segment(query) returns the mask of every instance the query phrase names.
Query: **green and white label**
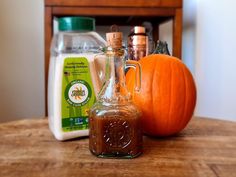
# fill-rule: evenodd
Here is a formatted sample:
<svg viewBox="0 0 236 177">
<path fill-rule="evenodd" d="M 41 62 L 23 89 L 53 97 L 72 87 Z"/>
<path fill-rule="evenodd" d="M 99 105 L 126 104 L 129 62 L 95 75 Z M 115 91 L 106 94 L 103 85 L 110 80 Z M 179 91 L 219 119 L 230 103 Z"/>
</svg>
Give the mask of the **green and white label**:
<svg viewBox="0 0 236 177">
<path fill-rule="evenodd" d="M 90 108 L 95 102 L 95 95 L 93 89 L 88 60 L 84 57 L 69 57 L 64 60 L 63 72 L 62 85 L 62 130 L 65 132 L 88 129 L 88 112 Z"/>
<path fill-rule="evenodd" d="M 83 80 L 74 80 L 74 81 L 67 85 L 65 93 L 65 97 L 67 101 L 70 105 L 77 106 L 82 106 L 86 104 L 91 98 L 92 91 L 91 88 L 87 82 Z"/>
</svg>

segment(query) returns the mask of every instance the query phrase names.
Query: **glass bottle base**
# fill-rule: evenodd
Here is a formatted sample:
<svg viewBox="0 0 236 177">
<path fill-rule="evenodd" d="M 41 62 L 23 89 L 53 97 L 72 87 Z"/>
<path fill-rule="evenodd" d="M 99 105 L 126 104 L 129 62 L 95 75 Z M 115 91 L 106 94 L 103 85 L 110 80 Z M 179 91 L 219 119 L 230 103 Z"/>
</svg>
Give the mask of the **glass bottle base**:
<svg viewBox="0 0 236 177">
<path fill-rule="evenodd" d="M 97 154 L 91 151 L 90 151 L 93 155 L 99 158 L 109 158 L 124 159 L 130 159 L 135 158 L 141 155 L 142 153 L 143 152 L 139 152 L 135 154 L 125 154 L 117 152 L 106 154 L 108 153 L 103 153 Z"/>
</svg>

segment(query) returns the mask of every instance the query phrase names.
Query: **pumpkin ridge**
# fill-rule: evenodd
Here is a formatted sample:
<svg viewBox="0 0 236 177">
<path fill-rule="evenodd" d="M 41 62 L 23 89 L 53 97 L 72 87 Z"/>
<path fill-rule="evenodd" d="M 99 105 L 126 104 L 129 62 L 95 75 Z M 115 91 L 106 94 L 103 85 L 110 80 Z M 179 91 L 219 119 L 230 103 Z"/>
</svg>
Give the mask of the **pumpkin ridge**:
<svg viewBox="0 0 236 177">
<path fill-rule="evenodd" d="M 186 116 L 187 100 L 187 89 L 188 91 L 187 86 L 186 77 L 187 77 L 185 73 L 185 69 L 186 68 L 182 67 L 181 68 L 183 74 L 184 82 L 184 86 L 185 92 L 184 90 L 185 95 L 184 102 L 184 109 L 180 125 L 181 125 L 181 128 L 184 128 L 185 125 L 184 124 L 185 120 L 184 119 Z"/>
<path fill-rule="evenodd" d="M 169 107 L 167 120 L 166 122 L 167 126 L 166 130 L 167 129 L 168 132 L 170 129 L 170 122 L 169 124 L 171 117 L 172 103 L 171 99 L 173 95 L 173 91 L 172 88 L 174 84 L 172 83 L 174 82 L 172 74 L 173 74 L 173 65 L 172 67 L 173 63 L 170 63 L 170 93 L 169 100 L 169 104 L 168 109 Z"/>
<path fill-rule="evenodd" d="M 152 82 L 151 90 L 152 88 L 151 92 L 152 104 L 152 116 L 153 114 L 154 116 L 154 111 L 156 105 L 157 107 L 158 103 L 155 102 L 154 98 L 153 94 L 154 95 L 153 91 L 156 89 L 154 88 L 153 90 L 154 85 L 154 82 Z M 159 71 L 156 69 L 158 63 L 159 62 L 155 61 L 155 64 L 153 68 L 154 72 L 152 75 L 152 79 L 150 80 L 154 80 L 157 74 L 155 73 Z M 156 121 L 154 120 L 157 119 L 153 116 L 152 118 L 153 124 L 152 123 L 152 128 L 155 132 L 155 127 L 158 127 L 158 125 L 156 125 Z M 158 90 L 157 91 L 158 93 Z"/>
<path fill-rule="evenodd" d="M 193 76 L 191 74 L 188 76 L 188 80 L 192 81 L 190 82 L 192 83 L 187 83 L 189 88 L 188 91 L 188 93 L 187 93 L 189 96 L 190 98 L 190 95 L 195 98 L 194 100 L 195 101 L 191 103 L 191 101 L 188 105 L 187 111 L 189 108 L 193 109 L 192 116 L 191 113 L 192 112 L 186 111 L 185 116 L 190 116 L 192 117 L 194 110 L 195 105 L 196 105 L 196 96 L 197 92 L 196 91 L 196 87 Z M 185 69 L 187 74 L 188 71 L 190 74 L 190 72 L 187 68 Z M 188 122 L 186 122 L 184 126 L 188 125 L 187 124 L 190 120 L 189 118 Z M 188 101 L 189 103 L 189 98 Z"/>
</svg>

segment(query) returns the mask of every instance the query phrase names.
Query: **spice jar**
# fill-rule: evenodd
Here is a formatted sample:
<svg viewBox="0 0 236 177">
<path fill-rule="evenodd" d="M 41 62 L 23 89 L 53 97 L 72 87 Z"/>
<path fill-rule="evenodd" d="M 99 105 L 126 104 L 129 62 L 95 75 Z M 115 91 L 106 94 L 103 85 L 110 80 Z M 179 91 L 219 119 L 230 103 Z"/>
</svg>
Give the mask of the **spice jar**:
<svg viewBox="0 0 236 177">
<path fill-rule="evenodd" d="M 48 85 L 48 106 L 49 126 L 56 139 L 61 140 L 65 140 L 84 136 L 88 136 L 89 131 L 88 128 L 88 110 L 95 102 L 97 94 L 100 89 L 100 80 L 96 71 L 98 70 L 94 64 L 97 55 L 101 52 L 100 49 L 106 46 L 106 42 L 99 34 L 95 32 L 95 19 L 87 17 L 62 17 L 58 19 L 58 24 L 59 32 L 54 35 L 51 45 L 51 51 L 49 72 Z"/>
<path fill-rule="evenodd" d="M 129 59 L 138 61 L 140 59 L 148 55 L 148 37 L 146 33 L 145 32 L 145 28 L 141 26 L 136 26 L 131 29 L 131 32 L 128 37 L 128 55 Z"/>
</svg>

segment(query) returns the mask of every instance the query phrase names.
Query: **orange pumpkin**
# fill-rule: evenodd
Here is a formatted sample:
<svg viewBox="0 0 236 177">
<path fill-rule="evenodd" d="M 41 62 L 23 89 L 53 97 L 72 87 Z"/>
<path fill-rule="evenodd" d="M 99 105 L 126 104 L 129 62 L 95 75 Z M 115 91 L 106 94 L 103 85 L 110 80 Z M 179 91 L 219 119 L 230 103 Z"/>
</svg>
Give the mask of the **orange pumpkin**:
<svg viewBox="0 0 236 177">
<path fill-rule="evenodd" d="M 132 93 L 134 102 L 139 108 L 142 112 L 142 124 L 144 133 L 148 135 L 157 136 L 167 136 L 175 134 L 181 131 L 187 124 L 192 117 L 196 102 L 196 89 L 193 77 L 187 67 L 178 59 L 174 57 L 166 55 L 158 54 L 154 54 L 143 58 L 140 61 L 141 66 L 142 70 L 142 79 L 141 90 L 138 92 L 134 92 L 134 80 L 135 74 L 133 70 L 129 70 L 127 74 L 126 79 L 128 90 Z"/>
</svg>

